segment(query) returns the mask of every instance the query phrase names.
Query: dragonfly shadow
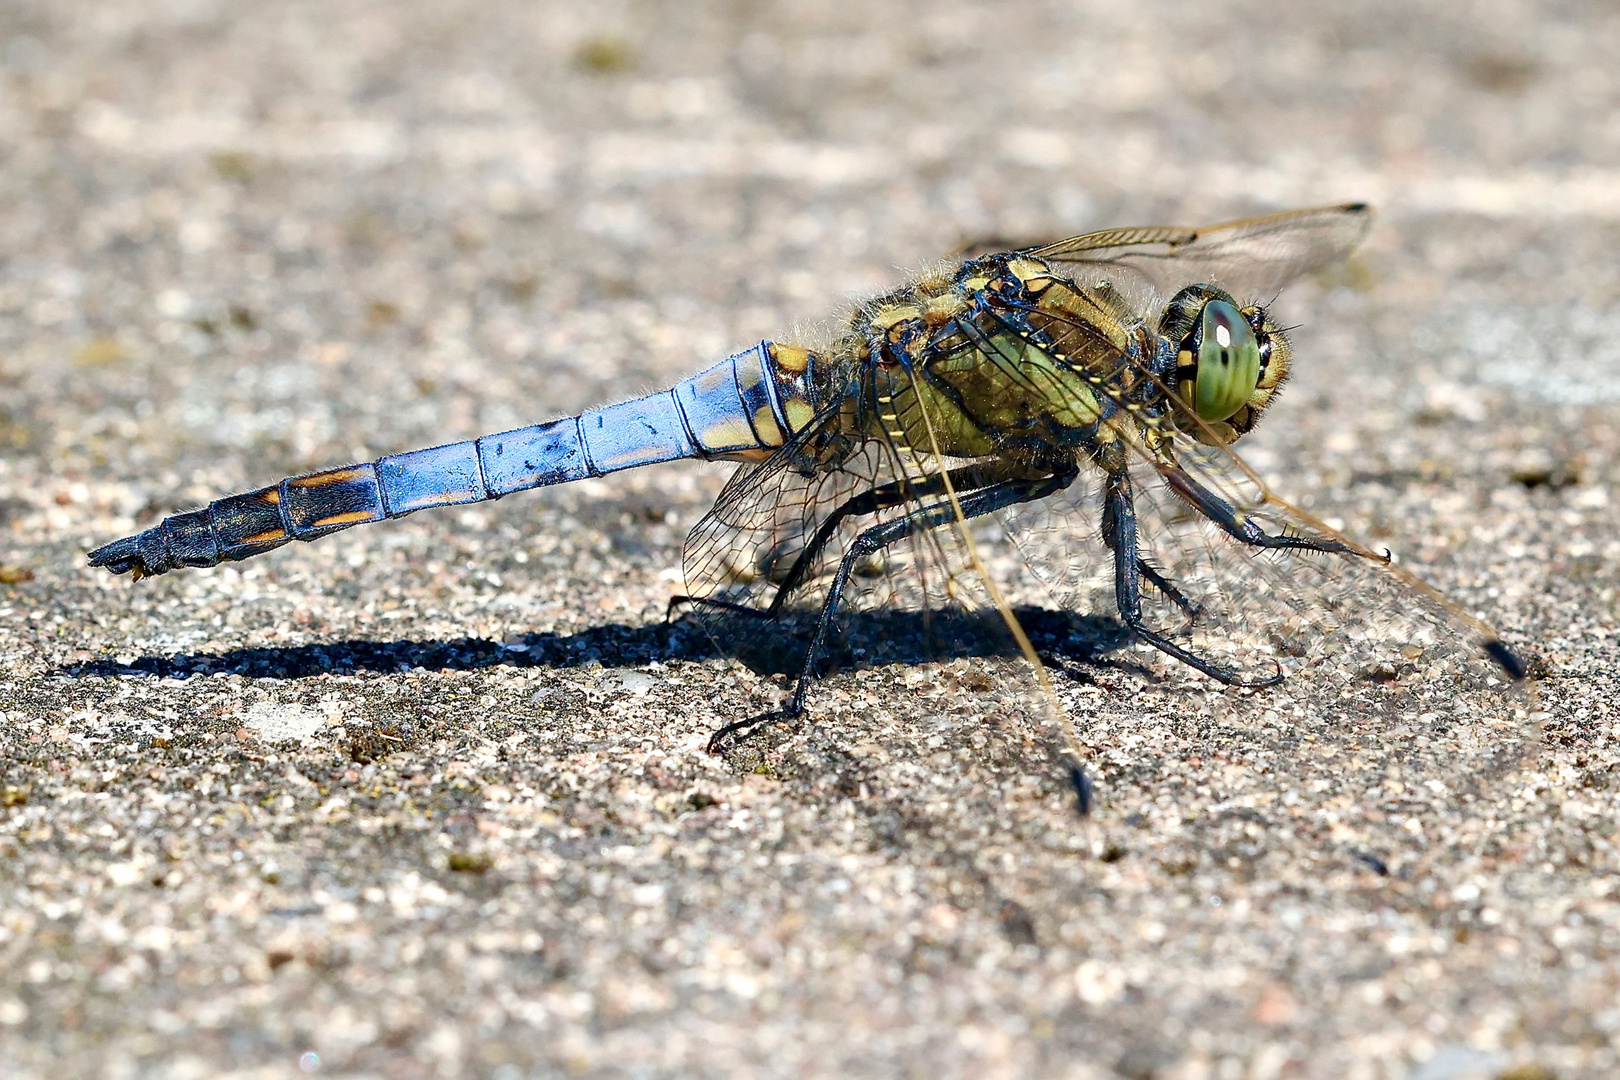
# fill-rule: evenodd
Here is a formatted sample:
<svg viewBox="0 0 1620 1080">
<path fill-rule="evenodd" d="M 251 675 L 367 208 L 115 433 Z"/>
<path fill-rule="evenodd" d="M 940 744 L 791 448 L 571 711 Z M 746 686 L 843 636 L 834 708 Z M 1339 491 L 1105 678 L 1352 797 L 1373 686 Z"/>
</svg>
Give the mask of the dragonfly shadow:
<svg viewBox="0 0 1620 1080">
<path fill-rule="evenodd" d="M 144 676 L 184 679 L 199 676 L 233 674 L 250 678 L 291 680 L 317 677 L 324 674 L 390 673 L 413 670 L 473 671 L 491 668 L 570 668 L 599 664 L 606 667 L 634 667 L 657 661 L 708 659 L 718 654 L 700 627 L 677 623 L 636 626 L 609 623 L 572 634 L 536 633 L 498 641 L 471 637 L 440 640 L 342 640 L 296 646 L 233 649 L 223 652 L 144 656 L 125 662 L 102 659 L 61 669 L 60 673 L 71 676 Z"/>
<path fill-rule="evenodd" d="M 998 611 L 968 611 L 954 608 L 943 611 L 871 611 L 847 614 L 839 619 L 839 630 L 828 646 L 823 671 L 861 669 L 890 664 L 916 664 L 964 659 L 1019 656 L 1021 651 Z M 716 651 L 734 657 L 759 674 L 798 674 L 815 623 L 814 613 L 797 613 L 772 624 L 739 615 L 709 615 L 706 620 L 720 643 Z M 1021 607 L 1014 612 L 1038 653 L 1065 670 L 1067 660 L 1095 666 L 1130 640 L 1123 626 L 1113 619 L 1079 616 L 1071 612 Z"/>
<path fill-rule="evenodd" d="M 493 668 L 639 667 L 653 662 L 698 661 L 732 655 L 760 675 L 798 673 L 807 637 L 793 627 L 741 620 L 734 637 L 728 619 L 720 631 L 729 648 L 719 648 L 691 616 L 670 622 L 644 625 L 607 624 L 572 633 L 535 633 L 499 641 L 469 637 L 443 640 L 343 640 L 305 645 L 143 656 L 127 661 L 101 659 L 60 668 L 56 674 L 72 677 L 145 677 L 178 679 L 229 674 L 258 679 L 296 680 L 331 675 L 411 671 L 474 671 Z M 1015 656 L 1018 651 L 999 619 L 961 613 L 882 612 L 852 616 L 825 670 L 859 669 L 889 663 L 917 663 L 976 657 Z M 1094 666 L 1127 640 L 1117 622 L 1031 608 L 1016 613 L 1041 654 Z"/>
</svg>

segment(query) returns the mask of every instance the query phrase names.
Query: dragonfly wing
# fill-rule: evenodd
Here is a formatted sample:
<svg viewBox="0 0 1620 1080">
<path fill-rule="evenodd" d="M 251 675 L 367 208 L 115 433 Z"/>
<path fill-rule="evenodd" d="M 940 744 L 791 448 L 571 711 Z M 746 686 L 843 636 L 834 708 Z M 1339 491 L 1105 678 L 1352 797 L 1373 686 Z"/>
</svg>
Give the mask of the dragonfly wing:
<svg viewBox="0 0 1620 1080">
<path fill-rule="evenodd" d="M 1196 508 L 1175 495 L 1150 463 L 1137 459 L 1128 469 L 1137 523 L 1138 567 L 1141 609 L 1145 626 L 1250 683 L 1297 672 L 1324 646 L 1333 624 L 1322 619 L 1313 592 L 1334 579 L 1322 556 L 1303 557 L 1255 550 L 1233 539 Z M 1103 537 L 1105 495 L 1103 471 L 1091 465 L 1067 491 L 1044 501 L 1004 511 L 1007 534 L 1060 607 L 1074 613 L 1103 641 L 1113 637 L 1104 624 L 1114 624 L 1122 633 L 1114 554 Z M 1193 670 L 1144 646 L 1138 658 L 1170 676 Z"/>
<path fill-rule="evenodd" d="M 838 417 L 819 417 L 763 462 L 740 465 L 721 492 L 712 508 L 689 533 L 683 555 L 687 591 L 695 599 L 716 601 L 763 612 L 797 599 L 804 587 L 787 589 L 788 596 L 779 600 L 786 574 L 810 544 L 819 523 L 831 512 L 873 482 L 854 469 L 824 468 L 820 461 L 828 432 Z M 802 577 L 805 585 L 825 575 L 831 551 L 815 559 Z"/>
<path fill-rule="evenodd" d="M 933 461 L 878 438 L 850 440 L 839 432 L 840 414 L 836 407 L 797 434 L 765 462 L 741 467 L 687 538 L 684 560 L 687 591 L 698 602 L 698 612 L 724 651 L 781 671 L 796 665 L 841 561 L 861 531 L 948 504 Z M 986 648 L 1008 651 L 995 623 L 981 616 L 989 608 L 963 548 L 962 536 L 948 525 L 927 529 L 857 563 L 839 606 L 838 628 L 844 633 L 843 652 L 917 659 Z M 946 466 L 971 472 L 976 463 L 951 459 Z M 987 630 L 994 641 L 987 646 L 982 640 Z"/>
<path fill-rule="evenodd" d="M 1198 440 L 1165 419 L 1135 412 L 1121 399 L 1121 411 L 1106 423 L 1129 450 L 1128 480 L 1137 519 L 1142 601 L 1147 627 L 1163 635 L 1180 634 L 1191 651 L 1249 681 L 1332 660 L 1345 678 L 1376 678 L 1388 673 L 1449 672 L 1479 684 L 1502 683 L 1522 675 L 1522 665 L 1502 646 L 1494 631 L 1407 571 L 1275 495 L 1235 453 L 1206 430 Z M 1117 608 L 1112 551 L 1101 539 L 1103 477 L 1099 466 L 1082 464 L 1093 472 L 1051 499 L 1003 512 L 1034 571 L 1065 597 L 1066 606 L 1093 615 Z M 1116 350 L 1111 363 L 1134 371 L 1095 385 L 1101 394 L 1159 379 L 1138 360 Z M 1296 214 L 1218 229 L 1220 234 L 1263 234 L 1277 221 L 1296 223 L 1313 215 Z M 1191 418 L 1193 412 L 1161 384 L 1179 412 Z"/>
<path fill-rule="evenodd" d="M 1270 492 L 1227 447 L 1203 445 L 1177 433 L 1170 456 L 1152 455 L 1136 437 L 1129 471 L 1142 569 L 1142 602 L 1146 625 L 1248 681 L 1309 671 L 1347 686 L 1401 685 L 1423 698 L 1460 685 L 1500 689 L 1522 673 L 1493 630 L 1419 579 Z M 1115 610 L 1113 554 L 1100 539 L 1101 481 L 1093 479 L 1044 502 L 1006 510 L 1009 531 L 1032 567 L 1067 607 L 1094 616 Z M 1224 513 L 1235 528 L 1247 524 L 1271 536 L 1307 541 L 1339 551 L 1263 547 L 1240 540 L 1219 519 Z"/>
<path fill-rule="evenodd" d="M 1271 535 L 1301 536 L 1351 549 L 1351 553 L 1323 555 L 1282 551 L 1251 557 L 1267 577 L 1308 586 L 1275 589 L 1292 611 L 1298 612 L 1324 635 L 1318 663 L 1332 668 L 1342 679 L 1387 679 L 1392 672 L 1421 681 L 1453 679 L 1484 686 L 1499 686 L 1524 677 L 1524 665 L 1502 643 L 1497 632 L 1382 551 L 1370 549 L 1272 493 L 1227 446 L 1204 446 L 1182 435 L 1175 456 L 1180 467 L 1193 482 L 1231 502 L 1242 516 Z M 1172 502 L 1185 502 L 1169 483 L 1157 485 L 1155 501 L 1167 511 Z M 1291 568 L 1281 579 L 1274 568 Z"/>
<path fill-rule="evenodd" d="M 1534 689 L 1513 690 L 1489 629 L 1399 569 L 1363 555 L 1256 549 L 1235 539 L 1176 491 L 1153 461 L 1143 454 L 1130 465 L 1141 559 L 1177 596 L 1146 582 L 1142 587 L 1144 622 L 1172 642 L 1253 682 L 1282 672 L 1286 679 L 1255 697 L 1225 697 L 1236 729 L 1297 718 L 1323 741 L 1299 746 L 1320 761 L 1357 770 L 1362 742 L 1392 745 L 1407 786 L 1421 781 L 1445 798 L 1492 789 L 1523 763 L 1536 744 Z M 1045 502 L 1005 510 L 1010 536 L 1064 607 L 1095 620 L 1116 616 L 1112 553 L 1099 537 L 1100 482 L 1077 485 Z M 1182 465 L 1271 534 L 1337 539 L 1335 531 L 1235 476 L 1231 457 L 1202 447 L 1203 458 L 1185 455 Z M 1218 689 L 1211 680 L 1143 643 L 1129 655 L 1175 687 Z M 1368 792 L 1372 800 L 1391 797 L 1382 789 Z"/>
<path fill-rule="evenodd" d="M 1266 300 L 1297 278 L 1342 259 L 1362 241 L 1371 225 L 1372 211 L 1363 203 L 1281 212 L 1197 229 L 1158 227 L 1107 230 L 1065 240 L 1030 251 L 1085 285 L 1107 280 L 1117 288 L 1146 287 L 1166 298 L 1190 283 L 1217 284 L 1241 300 Z"/>
</svg>

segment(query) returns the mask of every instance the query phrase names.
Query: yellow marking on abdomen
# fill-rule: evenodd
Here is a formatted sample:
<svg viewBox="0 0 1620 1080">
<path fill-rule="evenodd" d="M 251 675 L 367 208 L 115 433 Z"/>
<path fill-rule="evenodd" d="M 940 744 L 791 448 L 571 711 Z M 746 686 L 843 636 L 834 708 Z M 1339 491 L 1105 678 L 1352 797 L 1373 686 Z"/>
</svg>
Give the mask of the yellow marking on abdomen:
<svg viewBox="0 0 1620 1080">
<path fill-rule="evenodd" d="M 701 433 L 700 442 L 708 446 L 727 447 L 748 444 L 756 441 L 755 433 L 742 418 L 730 418 L 713 425 Z"/>
<path fill-rule="evenodd" d="M 291 486 L 302 488 L 315 488 L 343 482 L 354 479 L 359 473 L 358 469 L 340 469 L 289 480 Z"/>
<path fill-rule="evenodd" d="M 243 538 L 242 543 L 267 543 L 286 539 L 287 533 L 281 529 L 274 529 Z"/>
<path fill-rule="evenodd" d="M 358 510 L 338 514 L 319 519 L 313 522 L 311 527 L 316 528 L 350 524 L 374 520 L 374 516 L 371 512 L 363 510 Z"/>
<path fill-rule="evenodd" d="M 797 398 L 793 398 L 785 402 L 783 407 L 790 431 L 798 431 L 805 427 L 815 417 L 815 411 L 809 403 Z"/>
<path fill-rule="evenodd" d="M 755 429 L 761 442 L 768 446 L 781 446 L 783 441 L 783 435 L 780 427 L 772 411 L 769 406 L 761 406 L 755 413 L 753 417 Z"/>
<path fill-rule="evenodd" d="M 810 355 L 808 350 L 790 346 L 773 344 L 768 347 L 769 356 L 778 368 L 789 373 L 796 374 L 806 371 L 809 363 Z"/>
</svg>

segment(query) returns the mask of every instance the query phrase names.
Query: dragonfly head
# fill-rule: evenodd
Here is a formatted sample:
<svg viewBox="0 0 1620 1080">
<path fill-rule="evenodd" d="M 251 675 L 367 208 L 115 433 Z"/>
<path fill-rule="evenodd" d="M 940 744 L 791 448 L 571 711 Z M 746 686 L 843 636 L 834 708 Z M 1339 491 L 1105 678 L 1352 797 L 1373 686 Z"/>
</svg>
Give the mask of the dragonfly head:
<svg viewBox="0 0 1620 1080">
<path fill-rule="evenodd" d="M 1226 443 L 1251 430 L 1287 376 L 1290 357 L 1287 339 L 1260 305 L 1239 307 L 1229 294 L 1208 284 L 1187 286 L 1172 299 L 1160 321 L 1160 333 L 1178 344 L 1174 389 L 1182 402 L 1204 422 L 1200 425 L 1187 416 L 1181 426 L 1190 433 L 1206 439 L 1211 431 Z"/>
</svg>

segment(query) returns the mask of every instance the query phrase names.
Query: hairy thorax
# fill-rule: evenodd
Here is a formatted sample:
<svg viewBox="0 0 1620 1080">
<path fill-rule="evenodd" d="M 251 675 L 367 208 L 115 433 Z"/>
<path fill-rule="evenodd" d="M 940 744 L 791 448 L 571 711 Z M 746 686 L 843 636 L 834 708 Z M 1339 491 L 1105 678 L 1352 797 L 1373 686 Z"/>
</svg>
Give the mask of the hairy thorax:
<svg viewBox="0 0 1620 1080">
<path fill-rule="evenodd" d="M 1157 350 L 1157 338 L 1119 296 L 1106 286 L 1085 288 L 1056 275 L 1039 259 L 998 255 L 922 275 L 904 287 L 860 306 L 825 357 L 825 366 L 838 371 L 845 431 L 852 439 L 883 438 L 898 451 L 955 459 L 1019 453 L 1072 453 L 1080 444 L 1106 437 L 1109 419 L 1128 401 L 1139 409 L 1156 388 L 1141 378 L 1140 358 Z"/>
</svg>

